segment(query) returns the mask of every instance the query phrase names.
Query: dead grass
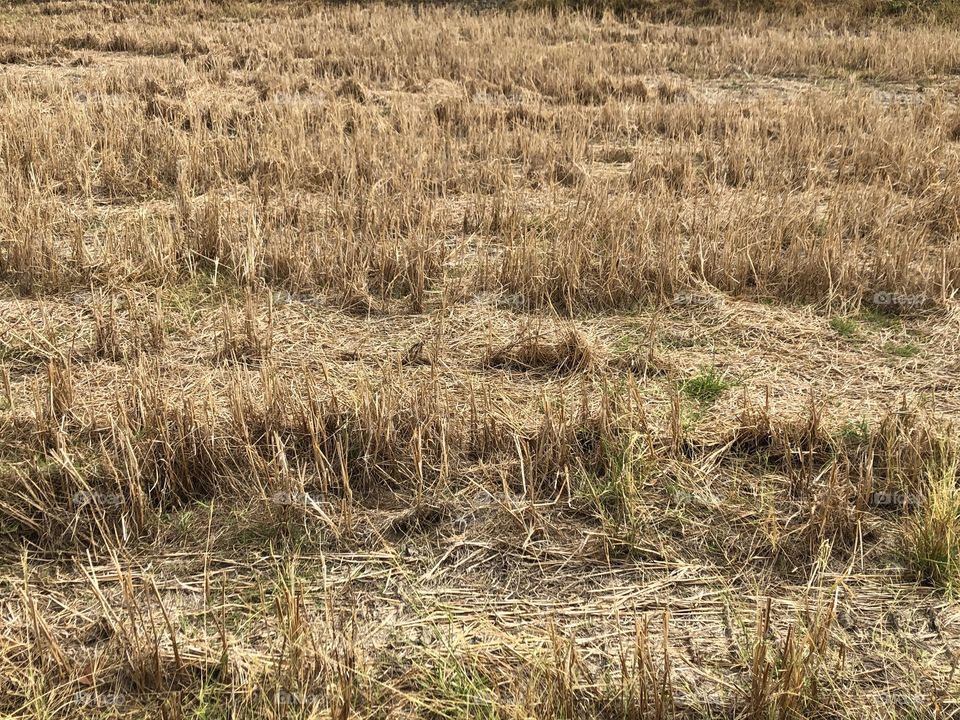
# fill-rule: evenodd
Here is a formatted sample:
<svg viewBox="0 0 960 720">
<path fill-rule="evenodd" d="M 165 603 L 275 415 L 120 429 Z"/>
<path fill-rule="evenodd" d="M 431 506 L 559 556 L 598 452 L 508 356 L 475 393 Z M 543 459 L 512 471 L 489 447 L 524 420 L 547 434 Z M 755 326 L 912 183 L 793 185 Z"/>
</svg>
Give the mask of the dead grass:
<svg viewBox="0 0 960 720">
<path fill-rule="evenodd" d="M 538 327 L 521 329 L 517 337 L 498 347 L 492 347 L 487 351 L 484 361 L 487 366 L 524 371 L 535 370 L 550 372 L 567 373 L 590 370 L 597 362 L 595 351 L 590 340 L 573 325 L 551 333 Z"/>
<path fill-rule="evenodd" d="M 959 41 L 946 2 L 929 9 L 859 2 L 809 10 L 787 2 L 761 13 L 719 4 L 498 7 L 181 2 L 169 3 L 40 3 L 0 6 L 0 616 L 0 715 L 13 718 L 107 717 L 756 718 L 953 717 L 957 712 L 957 420 L 960 146 L 957 142 Z"/>
<path fill-rule="evenodd" d="M 929 468 L 929 485 L 925 498 L 919 502 L 921 508 L 909 522 L 904 539 L 906 560 L 920 579 L 945 588 L 949 594 L 954 594 L 960 573 L 960 499 L 958 495 L 955 464 L 934 465 Z"/>
</svg>

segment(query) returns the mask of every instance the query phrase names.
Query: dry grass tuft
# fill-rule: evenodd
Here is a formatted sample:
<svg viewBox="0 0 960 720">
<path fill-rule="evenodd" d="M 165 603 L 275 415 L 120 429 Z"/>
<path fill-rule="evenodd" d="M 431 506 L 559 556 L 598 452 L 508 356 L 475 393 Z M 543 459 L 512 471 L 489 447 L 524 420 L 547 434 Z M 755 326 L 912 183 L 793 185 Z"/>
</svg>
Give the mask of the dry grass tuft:
<svg viewBox="0 0 960 720">
<path fill-rule="evenodd" d="M 920 580 L 945 589 L 951 595 L 955 594 L 960 577 L 960 488 L 957 481 L 957 466 L 955 460 L 947 464 L 931 465 L 928 469 L 928 486 L 925 498 L 919 509 L 908 521 L 903 540 L 906 562 Z"/>
<path fill-rule="evenodd" d="M 946 135 L 948 139 L 955 142 L 960 141 L 960 113 L 949 120 L 947 126 Z"/>
<path fill-rule="evenodd" d="M 361 104 L 366 102 L 368 97 L 368 91 L 355 78 L 344 78 L 336 87 L 335 91 L 337 96 L 343 98 L 351 99 Z"/>
<path fill-rule="evenodd" d="M 484 358 L 484 363 L 487 367 L 526 371 L 538 371 L 554 373 L 570 373 L 591 370 L 597 363 L 597 352 L 589 338 L 582 332 L 572 325 L 556 330 L 543 330 L 539 326 L 524 328 L 510 341 L 496 347 L 489 347 Z"/>
</svg>

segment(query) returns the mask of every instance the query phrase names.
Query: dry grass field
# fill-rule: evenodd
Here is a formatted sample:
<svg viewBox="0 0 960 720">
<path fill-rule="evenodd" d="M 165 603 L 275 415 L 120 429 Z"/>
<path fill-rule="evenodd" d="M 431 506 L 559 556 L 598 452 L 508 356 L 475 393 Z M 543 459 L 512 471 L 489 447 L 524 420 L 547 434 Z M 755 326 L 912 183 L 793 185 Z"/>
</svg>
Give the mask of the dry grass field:
<svg viewBox="0 0 960 720">
<path fill-rule="evenodd" d="M 816 13 L 677 20 L 543 8 L 95 1 L 0 4 L 0 716 L 7 718 L 599 718 L 960 718 L 960 31 L 943 21 Z"/>
</svg>

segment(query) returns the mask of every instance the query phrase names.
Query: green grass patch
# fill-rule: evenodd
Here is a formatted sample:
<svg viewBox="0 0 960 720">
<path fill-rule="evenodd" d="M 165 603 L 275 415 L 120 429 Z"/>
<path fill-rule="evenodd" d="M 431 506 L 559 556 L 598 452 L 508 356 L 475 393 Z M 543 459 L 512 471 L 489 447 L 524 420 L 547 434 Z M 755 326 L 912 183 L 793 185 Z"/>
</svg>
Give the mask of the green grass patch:
<svg viewBox="0 0 960 720">
<path fill-rule="evenodd" d="M 438 651 L 428 651 L 428 655 L 420 665 L 419 675 L 417 679 L 422 705 L 431 717 L 446 718 L 450 720 L 500 720 L 503 715 L 500 710 L 498 698 L 493 684 L 479 666 L 438 629 L 434 630 L 436 638 L 441 647 Z"/>
<path fill-rule="evenodd" d="M 836 432 L 834 436 L 842 445 L 850 448 L 867 446 L 871 436 L 869 423 L 864 418 L 857 421 L 846 421 Z"/>
<path fill-rule="evenodd" d="M 877 329 L 891 329 L 899 327 L 901 320 L 896 316 L 875 308 L 863 308 L 857 317 L 861 322 Z"/>
<path fill-rule="evenodd" d="M 857 337 L 859 333 L 859 328 L 857 322 L 851 318 L 845 317 L 835 317 L 830 320 L 830 327 L 842 337 L 850 339 Z"/>
<path fill-rule="evenodd" d="M 707 368 L 697 375 L 682 382 L 679 390 L 687 397 L 700 403 L 707 404 L 715 402 L 730 385 L 730 384 L 716 368 Z"/>
<path fill-rule="evenodd" d="M 888 343 L 885 347 L 885 351 L 900 358 L 912 358 L 918 356 L 921 351 L 919 347 L 912 343 L 899 344 L 895 343 Z"/>
<path fill-rule="evenodd" d="M 640 339 L 635 333 L 626 333 L 618 338 L 614 344 L 613 351 L 618 354 L 624 354 L 633 351 L 640 343 Z"/>
</svg>

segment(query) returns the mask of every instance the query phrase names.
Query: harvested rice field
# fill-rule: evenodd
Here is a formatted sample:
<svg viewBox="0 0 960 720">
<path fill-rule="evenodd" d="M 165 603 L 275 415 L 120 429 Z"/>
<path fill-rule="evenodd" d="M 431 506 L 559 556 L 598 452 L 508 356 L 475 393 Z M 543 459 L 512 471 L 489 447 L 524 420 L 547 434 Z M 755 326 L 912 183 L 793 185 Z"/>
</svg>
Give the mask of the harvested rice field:
<svg viewBox="0 0 960 720">
<path fill-rule="evenodd" d="M 960 24 L 942 15 L 831 8 L 705 14 L 538 6 L 104 1 L 0 3 L 0 715 L 4 718 L 427 718 L 431 719 L 954 718 L 960 710 Z"/>
</svg>

